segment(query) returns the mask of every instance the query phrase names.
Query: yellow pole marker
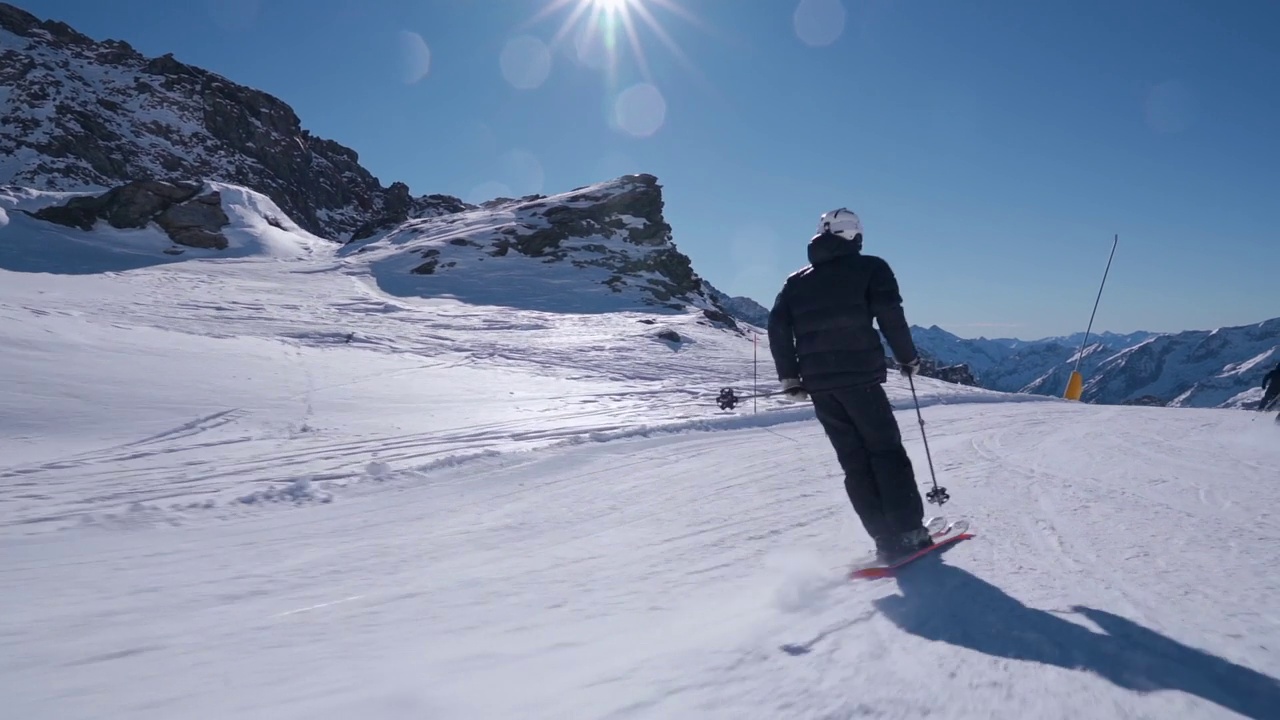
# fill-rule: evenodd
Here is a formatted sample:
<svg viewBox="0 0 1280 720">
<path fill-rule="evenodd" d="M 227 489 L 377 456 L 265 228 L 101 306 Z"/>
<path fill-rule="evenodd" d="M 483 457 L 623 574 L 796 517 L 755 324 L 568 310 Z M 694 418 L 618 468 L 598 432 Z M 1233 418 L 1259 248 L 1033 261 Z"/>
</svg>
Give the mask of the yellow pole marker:
<svg viewBox="0 0 1280 720">
<path fill-rule="evenodd" d="M 1080 365 L 1096 313 L 1118 242 L 1118 234 L 1114 238 L 1113 245 L 1090 319 L 1080 350 L 1077 355 L 1075 365 L 1069 379 L 1064 396 L 1067 400 L 1080 401 L 1083 389 L 1083 378 L 1079 370 Z"/>
</svg>

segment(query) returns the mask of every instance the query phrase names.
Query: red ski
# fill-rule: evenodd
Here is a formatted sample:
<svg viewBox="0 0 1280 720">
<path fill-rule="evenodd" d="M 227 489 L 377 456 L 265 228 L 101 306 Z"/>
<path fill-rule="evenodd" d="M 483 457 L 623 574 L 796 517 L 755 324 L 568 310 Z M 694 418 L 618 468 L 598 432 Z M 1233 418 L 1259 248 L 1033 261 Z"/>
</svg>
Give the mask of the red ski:
<svg viewBox="0 0 1280 720">
<path fill-rule="evenodd" d="M 879 565 L 857 568 L 851 572 L 850 579 L 870 579 L 890 577 L 894 571 L 926 555 L 956 542 L 973 537 L 975 535 L 968 531 L 968 522 L 960 520 L 950 526 L 944 531 L 935 535 L 935 540 L 933 544 L 901 559 L 889 565 Z"/>
</svg>

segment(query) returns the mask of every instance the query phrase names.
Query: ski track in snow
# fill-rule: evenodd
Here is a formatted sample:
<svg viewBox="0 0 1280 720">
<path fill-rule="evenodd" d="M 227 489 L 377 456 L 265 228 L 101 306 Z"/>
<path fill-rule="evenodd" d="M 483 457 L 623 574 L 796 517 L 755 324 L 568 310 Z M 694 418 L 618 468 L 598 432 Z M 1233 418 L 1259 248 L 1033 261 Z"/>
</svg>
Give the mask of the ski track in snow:
<svg viewBox="0 0 1280 720">
<path fill-rule="evenodd" d="M 1090 406 L 918 380 L 934 463 L 953 500 L 941 512 L 970 519 L 977 536 L 918 563 L 896 579 L 852 582 L 844 574 L 871 546 L 848 505 L 833 454 L 808 405 L 769 400 L 725 414 L 712 404 L 720 385 L 750 388 L 752 339 L 698 323 L 698 314 L 551 314 L 382 294 L 359 267 L 310 250 L 278 257 L 189 262 L 76 277 L 0 272 L 0 690 L 7 712 L 22 718 L 620 718 L 1187 718 L 1276 717 L 1280 702 L 1280 613 L 1275 602 L 1279 444 L 1270 417 L 1236 411 Z M 887 384 L 921 483 L 927 483 L 926 461 L 908 388 L 895 376 Z M 652 338 L 663 327 L 688 338 L 678 346 Z"/>
<path fill-rule="evenodd" d="M 396 484 L 340 503 L 214 523 L 84 537 L 74 532 L 9 541 L 0 568 L 7 591 L 0 634 L 15 651 L 0 661 L 0 690 L 21 717 L 572 717 L 1079 717 L 1080 698 L 1089 698 L 1090 717 L 1233 717 L 1267 717 L 1280 699 L 1280 617 L 1265 600 L 1277 591 L 1263 548 L 1280 538 L 1261 510 L 1277 497 L 1273 482 L 1216 452 L 1219 442 L 1260 460 L 1280 460 L 1244 413 L 1029 404 L 932 408 L 930 445 L 954 500 L 945 510 L 971 518 L 978 535 L 896 580 L 854 583 L 841 577 L 851 558 L 868 547 L 847 506 L 825 439 L 812 421 L 711 433 L 673 434 L 494 457 L 438 473 L 430 484 Z M 1151 458 L 1129 452 L 1157 421 L 1183 475 L 1150 471 Z M 1261 509 L 1251 513 L 1205 512 L 1193 483 L 1213 479 L 1219 499 Z M 907 412 L 899 414 L 918 468 L 925 464 Z M 1206 447 L 1175 441 L 1207 435 L 1223 439 Z"/>
<path fill-rule="evenodd" d="M 263 500 L 312 501 L 365 480 L 369 462 L 416 470 L 504 452 L 659 430 L 722 425 L 712 400 L 723 383 L 749 389 L 751 338 L 697 324 L 695 315 L 557 315 L 383 296 L 362 278 L 320 256 L 285 261 L 260 259 L 192 262 L 121 273 L 74 277 L 5 273 L 0 318 L 17 349 L 14 390 L 33 395 L 12 406 L 14 417 L 49 418 L 44 425 L 15 434 L 20 442 L 0 459 L 0 529 L 17 522 L 33 532 L 98 521 L 172 523 L 193 512 L 236 512 Z M 922 387 L 924 403 L 1004 400 L 1006 395 L 927 381 Z M 763 400 L 761 422 L 778 422 L 796 416 L 783 401 Z M 651 338 L 660 327 L 676 327 L 691 343 L 674 349 Z M 57 338 L 55 369 L 28 348 L 43 348 L 49 333 Z M 48 389 L 30 390 L 20 378 L 46 376 Z M 102 398 L 102 382 L 119 387 L 119 398 Z M 83 417 L 92 428 L 67 428 L 67 417 Z M 113 437 L 90 443 L 106 424 Z M 108 417 L 123 408 L 136 422 Z M 140 437 L 129 432 L 133 426 L 152 429 Z"/>
</svg>

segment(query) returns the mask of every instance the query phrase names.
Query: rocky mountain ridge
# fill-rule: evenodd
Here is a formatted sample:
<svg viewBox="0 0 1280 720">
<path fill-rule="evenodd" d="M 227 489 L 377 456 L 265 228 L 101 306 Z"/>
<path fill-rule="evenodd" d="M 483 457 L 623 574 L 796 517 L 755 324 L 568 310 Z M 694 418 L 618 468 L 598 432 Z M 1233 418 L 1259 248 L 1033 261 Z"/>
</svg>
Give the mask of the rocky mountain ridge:
<svg viewBox="0 0 1280 720">
<path fill-rule="evenodd" d="M 737 322 L 707 291 L 708 284 L 695 272 L 688 257 L 679 252 L 672 242 L 671 229 L 663 217 L 661 187 L 653 175 L 636 174 L 554 195 L 495 201 L 477 209 L 431 218 L 414 219 L 344 246 L 339 255 L 370 264 L 383 289 L 393 294 L 443 294 L 481 304 L 514 304 L 525 309 L 589 312 L 646 307 L 678 311 L 694 308 L 708 321 L 737 331 Z"/>
<path fill-rule="evenodd" d="M 441 195 L 412 196 L 404 183 L 383 184 L 360 164 L 356 151 L 308 132 L 288 103 L 167 55 L 149 59 L 119 40 L 95 41 L 61 22 L 42 20 L 13 5 L 0 3 L 0 183 L 45 190 L 104 191 L 138 180 L 180 183 L 215 181 L 243 186 L 265 194 L 302 226 L 316 235 L 340 240 L 415 217 L 429 217 L 464 210 L 468 206 L 456 197 Z"/>
<path fill-rule="evenodd" d="M 769 309 L 751 298 L 743 296 L 731 296 L 719 290 L 709 283 L 705 283 L 704 290 L 708 297 L 719 304 L 730 314 L 741 321 L 759 328 L 767 328 Z"/>
<path fill-rule="evenodd" d="M 42 20 L 14 6 L 0 3 L 0 185 L 81 193 L 32 214 L 40 219 L 88 231 L 101 221 L 117 229 L 159 226 L 175 245 L 164 252 L 179 255 L 183 246 L 217 250 L 228 247 L 219 230 L 227 221 L 216 193 L 198 193 L 210 182 L 247 188 L 267 196 L 293 221 L 311 233 L 345 244 L 344 254 L 393 249 L 392 254 L 416 253 L 412 275 L 456 275 L 460 265 L 479 266 L 454 256 L 471 247 L 489 258 L 522 257 L 584 271 L 568 280 L 576 285 L 602 284 L 616 295 L 639 293 L 644 305 L 672 309 L 694 306 L 715 324 L 736 330 L 735 313 L 720 304 L 721 294 L 694 272 L 689 258 L 675 248 L 656 177 L 639 174 L 549 197 L 499 198 L 475 206 L 448 195 L 412 196 L 404 183 L 382 184 L 361 165 L 355 151 L 310 133 L 284 101 L 168 56 L 147 59 L 121 40 L 95 41 L 61 22 Z M 419 283 L 417 291 L 429 292 L 434 284 Z"/>
</svg>

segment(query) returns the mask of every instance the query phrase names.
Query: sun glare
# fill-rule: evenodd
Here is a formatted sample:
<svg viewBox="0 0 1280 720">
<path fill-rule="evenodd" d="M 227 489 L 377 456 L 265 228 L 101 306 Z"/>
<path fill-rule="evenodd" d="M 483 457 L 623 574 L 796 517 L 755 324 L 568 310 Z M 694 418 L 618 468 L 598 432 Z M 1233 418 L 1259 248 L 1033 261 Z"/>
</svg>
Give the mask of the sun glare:
<svg viewBox="0 0 1280 720">
<path fill-rule="evenodd" d="M 625 42 L 639 70 L 646 80 L 652 80 L 645 51 L 640 38 L 641 24 L 675 55 L 678 60 L 690 70 L 694 70 L 686 55 L 654 15 L 651 8 L 659 8 L 700 26 L 702 23 L 676 0 L 552 0 L 529 23 L 536 23 L 567 8 L 571 8 L 550 44 L 556 46 L 568 40 L 576 44 L 580 60 L 599 52 L 612 78 L 617 72 L 620 47 Z"/>
</svg>

